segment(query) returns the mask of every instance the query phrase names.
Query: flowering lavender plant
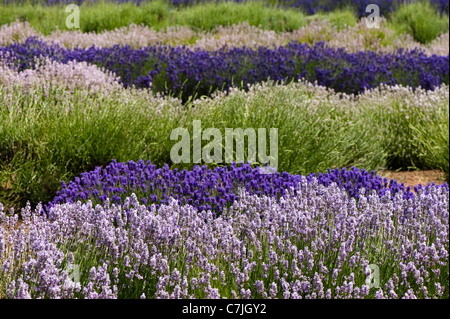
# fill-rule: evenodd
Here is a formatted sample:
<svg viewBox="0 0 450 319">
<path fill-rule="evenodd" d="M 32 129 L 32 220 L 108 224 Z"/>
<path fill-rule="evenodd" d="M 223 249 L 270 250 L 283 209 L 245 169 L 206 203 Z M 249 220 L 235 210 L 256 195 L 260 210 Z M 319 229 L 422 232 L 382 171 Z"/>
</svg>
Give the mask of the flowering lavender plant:
<svg viewBox="0 0 450 319">
<path fill-rule="evenodd" d="M 23 43 L 28 37 L 36 36 L 46 42 L 54 42 L 66 48 L 88 48 L 92 46 L 107 48 L 117 44 L 128 45 L 134 49 L 157 44 L 167 44 L 175 46 L 185 45 L 191 49 L 200 49 L 210 51 L 216 51 L 223 47 L 242 47 L 255 48 L 262 46 L 272 49 L 293 41 L 311 44 L 322 41 L 335 48 L 343 48 L 348 52 L 370 51 L 392 53 L 398 48 L 423 50 L 428 55 L 448 55 L 449 49 L 449 32 L 443 33 L 428 45 L 417 42 L 407 33 L 399 34 L 390 28 L 385 18 L 380 18 L 380 28 L 375 30 L 367 28 L 366 19 L 362 19 L 354 26 L 347 26 L 341 30 L 337 28 L 328 20 L 314 20 L 305 26 L 291 32 L 278 32 L 251 25 L 247 22 L 224 26 L 218 26 L 214 30 L 207 32 L 187 26 L 178 26 L 157 30 L 147 26 L 133 24 L 110 31 L 106 30 L 100 33 L 84 32 L 77 30 L 55 31 L 46 36 L 40 33 L 27 22 L 16 21 L 9 24 L 5 24 L 0 27 L 0 45 L 4 46 L 14 42 Z"/>
<path fill-rule="evenodd" d="M 108 48 L 98 48 L 94 46 L 86 49 L 82 48 L 65 49 L 56 44 L 51 45 L 32 36 L 22 44 L 14 43 L 0 48 L 0 55 L 6 58 L 10 66 L 14 65 L 19 71 L 34 67 L 35 58 L 41 56 L 63 63 L 73 61 L 91 63 L 115 73 L 125 86 L 151 87 L 154 92 L 162 92 L 174 94 L 182 97 L 185 102 L 191 96 L 210 95 L 212 91 L 238 86 L 247 87 L 248 84 L 263 82 L 269 79 L 276 81 L 287 81 L 303 79 L 346 93 L 359 93 L 382 84 L 394 85 L 399 84 L 415 88 L 420 87 L 429 90 L 449 81 L 449 56 L 428 56 L 421 50 L 399 50 L 394 53 L 380 54 L 369 51 L 365 52 L 349 53 L 342 49 L 332 48 L 321 42 L 312 45 L 293 43 L 273 49 L 262 47 L 256 49 L 242 48 L 224 48 L 211 52 L 198 49 L 192 50 L 185 47 L 151 46 L 139 49 L 118 45 Z"/>
<path fill-rule="evenodd" d="M 381 198 L 375 191 L 362 191 L 359 200 L 349 197 L 347 192 L 334 183 L 328 186 L 320 185 L 317 179 L 302 178 L 296 188 L 288 190 L 285 197 L 278 202 L 273 197 L 251 195 L 240 188 L 238 199 L 221 217 L 215 219 L 210 210 L 200 211 L 190 205 L 181 205 L 173 199 L 157 208 L 155 204 L 149 208 L 139 204 L 135 194 L 125 199 L 123 205 L 110 204 L 108 198 L 103 205 L 92 206 L 92 202 L 54 205 L 47 216 L 41 216 L 40 205 L 33 212 L 29 206 L 21 210 L 22 224 L 17 227 L 18 215 L 6 216 L 0 204 L 0 297 L 13 298 L 271 298 L 395 298 L 448 298 L 449 193 L 447 188 L 430 187 L 427 193 L 422 190 L 407 200 L 400 191 L 393 196 L 388 190 Z M 370 281 L 372 264 L 379 268 L 379 278 L 374 286 Z M 79 280 L 74 281 L 69 270 L 73 265 L 79 265 Z"/>
<path fill-rule="evenodd" d="M 188 204 L 201 210 L 214 210 L 214 215 L 218 215 L 239 198 L 237 191 L 242 186 L 250 194 L 279 198 L 286 195 L 286 190 L 290 188 L 296 189 L 297 185 L 302 179 L 302 175 L 292 175 L 286 172 L 267 175 L 260 173 L 259 167 L 254 168 L 249 164 L 239 165 L 233 164 L 229 167 L 217 167 L 213 170 L 206 167 L 195 166 L 193 170 L 171 170 L 167 164 L 162 168 L 157 168 L 149 162 L 140 161 L 138 162 L 130 161 L 126 163 L 118 163 L 114 161 L 103 169 L 98 167 L 93 171 L 84 173 L 67 184 L 62 181 L 62 189 L 57 193 L 55 199 L 46 206 L 47 210 L 57 204 L 68 203 L 74 203 L 80 200 L 84 201 L 90 199 L 95 203 L 102 203 L 108 199 L 115 203 L 123 203 L 124 198 L 132 193 L 136 194 L 141 202 L 150 208 L 154 203 L 158 208 L 160 204 L 169 204 L 172 197 L 182 204 Z M 350 197 L 358 198 L 361 189 L 372 190 L 381 196 L 385 195 L 387 191 L 393 196 L 400 192 L 405 199 L 415 196 L 409 185 L 405 190 L 404 184 L 399 184 L 394 180 L 384 179 L 372 172 L 368 172 L 354 167 L 349 170 L 345 168 L 328 170 L 325 174 L 311 174 L 306 177 L 307 181 L 315 179 L 321 185 L 328 186 L 335 183 L 348 193 Z M 427 192 L 431 185 L 424 186 L 420 185 L 415 187 L 415 191 L 423 190 Z M 448 185 L 444 183 L 441 187 L 448 190 Z"/>
</svg>

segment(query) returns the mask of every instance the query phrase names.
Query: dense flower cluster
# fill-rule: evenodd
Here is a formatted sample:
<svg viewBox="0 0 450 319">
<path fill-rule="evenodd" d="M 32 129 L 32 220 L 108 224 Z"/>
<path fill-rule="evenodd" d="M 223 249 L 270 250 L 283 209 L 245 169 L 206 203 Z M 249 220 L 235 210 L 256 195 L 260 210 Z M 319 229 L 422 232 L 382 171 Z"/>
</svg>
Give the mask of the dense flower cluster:
<svg viewBox="0 0 450 319">
<path fill-rule="evenodd" d="M 322 41 L 335 48 L 344 48 L 347 52 L 372 51 L 382 53 L 394 53 L 396 49 L 420 49 L 428 55 L 449 55 L 449 32 L 443 34 L 427 45 L 415 41 L 412 36 L 405 33 L 400 35 L 388 27 L 385 17 L 380 19 L 380 28 L 375 30 L 367 28 L 363 17 L 355 26 L 348 26 L 340 31 L 327 20 L 313 20 L 305 26 L 291 32 L 277 32 L 250 25 L 246 22 L 229 26 L 219 26 L 210 32 L 195 30 L 187 26 L 168 27 L 157 31 L 144 25 L 139 26 L 134 24 L 110 31 L 104 31 L 100 33 L 75 31 L 66 31 L 57 30 L 46 36 L 33 29 L 28 22 L 16 22 L 0 26 L 0 45 L 4 46 L 15 42 L 22 43 L 32 36 L 36 36 L 48 43 L 54 42 L 66 48 L 111 47 L 115 45 L 127 45 L 134 49 L 159 44 L 178 46 L 184 45 L 193 50 L 197 48 L 208 51 L 215 51 L 225 47 L 242 47 L 255 48 L 262 46 L 273 49 L 293 41 L 303 43 L 313 44 Z"/>
<path fill-rule="evenodd" d="M 42 87 L 47 95 L 50 87 L 60 87 L 72 91 L 76 89 L 81 89 L 88 93 L 94 93 L 101 92 L 108 94 L 121 88 L 117 78 L 112 74 L 99 69 L 96 65 L 92 65 L 82 62 L 69 61 L 68 63 L 58 63 L 47 58 L 44 60 L 37 60 L 34 69 L 27 69 L 22 72 L 18 72 L 8 67 L 0 60 L 0 84 L 9 85 L 13 86 L 18 85 L 25 91 L 37 86 Z"/>
<path fill-rule="evenodd" d="M 238 199 L 237 190 L 242 187 L 251 194 L 279 198 L 286 195 L 286 190 L 291 188 L 296 189 L 297 185 L 302 179 L 302 175 L 293 175 L 286 172 L 271 174 L 262 174 L 259 167 L 253 169 L 250 164 L 217 167 L 213 170 L 203 167 L 195 166 L 194 170 L 170 170 L 167 164 L 162 168 L 157 168 L 148 161 L 147 164 L 142 160 L 138 162 L 131 161 L 124 163 L 113 162 L 103 169 L 97 167 L 94 171 L 83 173 L 68 185 L 62 181 L 62 188 L 57 194 L 54 200 L 47 205 L 47 210 L 57 204 L 74 202 L 90 199 L 101 204 L 109 198 L 114 203 L 122 203 L 122 199 L 134 192 L 141 201 L 149 207 L 155 203 L 157 208 L 161 204 L 169 204 L 172 197 L 182 204 L 188 204 L 201 210 L 212 210 L 218 215 Z M 401 191 L 405 199 L 412 198 L 414 194 L 410 187 L 407 188 L 393 180 L 384 179 L 374 173 L 356 168 L 346 169 L 331 169 L 327 173 L 311 174 L 305 178 L 309 181 L 316 179 L 320 185 L 328 186 L 335 183 L 348 192 L 349 196 L 358 198 L 361 189 L 372 190 L 382 196 L 388 191 L 394 196 Z M 424 186 L 415 186 L 415 192 L 423 189 L 427 192 L 431 185 Z M 445 183 L 440 187 L 448 189 L 448 185 Z"/>
<path fill-rule="evenodd" d="M 249 84 L 261 82 L 266 80 L 285 81 L 303 79 L 346 93 L 359 93 L 367 89 L 377 87 L 382 83 L 390 85 L 401 84 L 407 86 L 431 89 L 449 81 L 449 56 L 428 56 L 420 50 L 403 51 L 401 49 L 392 54 L 379 54 L 370 51 L 366 52 L 349 53 L 342 49 L 331 48 L 322 42 L 312 45 L 293 43 L 273 49 L 262 47 L 255 49 L 245 48 L 224 48 L 211 52 L 200 50 L 191 50 L 185 47 L 157 46 L 150 46 L 140 49 L 117 45 L 109 48 L 92 47 L 88 48 L 65 49 L 58 45 L 51 45 L 36 38 L 29 38 L 23 44 L 15 43 L 0 48 L 0 56 L 6 57 L 10 65 L 14 64 L 20 71 L 34 67 L 35 58 L 42 56 L 63 63 L 72 61 L 92 63 L 115 73 L 125 86 L 147 87 L 151 85 L 154 92 L 162 92 L 180 95 L 185 99 L 195 95 L 208 95 L 213 91 L 241 84 L 245 87 Z"/>
<path fill-rule="evenodd" d="M 367 191 L 356 200 L 335 184 L 328 186 L 320 185 L 317 180 L 304 178 L 299 181 L 296 193 L 291 189 L 279 203 L 270 197 L 247 194 L 243 189 L 239 190 L 239 198 L 227 212 L 217 219 L 208 211 L 201 211 L 189 205 L 181 206 L 173 199 L 166 205 L 146 207 L 139 204 L 136 195 L 126 198 L 123 206 L 111 205 L 108 200 L 103 206 L 92 207 L 92 202 L 56 205 L 49 212 L 48 217 L 40 215 L 40 206 L 33 212 L 29 206 L 21 211 L 23 223 L 17 228 L 18 215 L 6 216 L 0 204 L 0 256 L 2 281 L 0 291 L 6 298 L 283 298 L 435 298 L 448 296 L 448 286 L 444 284 L 448 275 L 449 203 L 449 189 L 431 187 L 427 193 L 421 191 L 408 200 L 399 192 L 393 196 L 388 192 L 381 197 L 373 191 Z M 370 264 L 378 265 L 381 275 L 377 287 L 370 288 Z M 77 269 L 78 280 L 73 276 L 73 269 Z"/>
</svg>

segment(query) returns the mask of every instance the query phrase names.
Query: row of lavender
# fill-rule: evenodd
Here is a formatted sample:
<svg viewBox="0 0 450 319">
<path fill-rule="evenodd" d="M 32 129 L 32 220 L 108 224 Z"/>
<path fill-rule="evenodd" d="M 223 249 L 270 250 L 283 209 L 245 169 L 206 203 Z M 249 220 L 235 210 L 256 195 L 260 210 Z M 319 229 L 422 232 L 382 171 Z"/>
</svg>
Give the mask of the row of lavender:
<svg viewBox="0 0 450 319">
<path fill-rule="evenodd" d="M 46 216 L 41 216 L 40 206 L 33 212 L 29 206 L 21 211 L 23 223 L 17 228 L 18 215 L 6 216 L 0 204 L 0 259 L 3 263 L 1 268 L 0 297 L 13 298 L 299 298 L 311 299 L 320 298 L 448 298 L 449 189 L 432 187 L 408 199 L 404 198 L 400 192 L 393 196 L 388 190 L 383 197 L 373 192 L 356 200 L 335 184 L 323 186 L 315 178 L 302 178 L 297 185 L 297 191 L 289 191 L 279 203 L 270 197 L 251 195 L 240 189 L 237 199 L 227 213 L 216 219 L 209 211 L 201 211 L 189 205 L 181 205 L 175 200 L 156 209 L 154 205 L 149 209 L 139 204 L 135 195 L 126 198 L 123 205 L 110 205 L 108 200 L 101 206 L 92 207 L 92 203 L 55 205 Z M 379 276 L 372 283 L 370 274 L 373 267 L 377 267 Z"/>
<path fill-rule="evenodd" d="M 191 50 L 185 47 L 176 47 L 155 45 L 139 49 L 118 45 L 108 48 L 96 48 L 98 47 L 66 49 L 56 44 L 52 45 L 36 38 L 29 38 L 23 43 L 14 43 L 0 48 L 0 54 L 7 62 L 9 66 L 13 66 L 21 71 L 34 67 L 37 58 L 44 57 L 54 61 L 65 63 L 73 61 L 90 63 L 114 72 L 125 86 L 133 85 L 139 88 L 151 87 L 153 92 L 171 94 L 182 97 L 184 101 L 192 96 L 209 95 L 217 89 L 227 89 L 233 86 L 243 87 L 268 80 L 287 81 L 303 79 L 331 88 L 339 92 L 352 93 L 356 94 L 383 84 L 392 85 L 398 84 L 415 88 L 433 89 L 443 83 L 449 84 L 449 56 L 428 56 L 420 50 L 399 50 L 391 54 L 382 54 L 369 51 L 365 52 L 349 53 L 342 49 L 332 48 L 321 42 L 312 46 L 293 42 L 285 46 L 280 46 L 273 49 L 261 47 L 255 49 L 245 48 L 223 48 L 216 51 Z"/>
<path fill-rule="evenodd" d="M 311 15 L 320 12 L 328 12 L 343 8 L 352 7 L 361 16 L 366 16 L 366 8 L 368 4 L 375 4 L 379 6 L 380 12 L 384 15 L 395 10 L 398 5 L 405 2 L 402 0 L 373 0 L 369 2 L 366 0 L 278 0 L 277 2 L 279 6 L 294 8 L 299 8 L 304 12 Z M 22 1 L 3 0 L 4 4 L 27 2 L 44 4 L 49 5 L 74 3 L 75 4 L 82 4 L 86 0 L 26 0 Z M 248 1 L 249 0 L 169 0 L 170 3 L 175 6 L 183 6 L 201 3 L 230 1 L 240 3 Z M 449 13 L 449 0 L 428 0 L 436 9 L 439 13 Z M 110 0 L 110 2 L 121 3 L 131 2 L 138 4 L 149 2 L 148 0 Z M 412 2 L 415 0 L 409 0 L 406 2 Z"/>
<path fill-rule="evenodd" d="M 343 48 L 350 53 L 355 53 L 361 51 L 373 51 L 379 53 L 393 53 L 400 48 L 407 50 L 420 49 L 428 55 L 449 55 L 449 32 L 443 33 L 428 44 L 420 43 L 407 33 L 398 34 L 390 28 L 385 18 L 380 18 L 380 29 L 374 29 L 367 28 L 366 19 L 362 19 L 354 25 L 339 29 L 327 20 L 317 20 L 291 32 L 278 32 L 251 25 L 247 22 L 225 26 L 219 26 L 210 31 L 199 30 L 188 26 L 174 26 L 158 30 L 144 25 L 131 24 L 126 27 L 118 28 L 114 30 L 96 33 L 77 30 L 57 30 L 47 35 L 41 33 L 35 29 L 27 22 L 18 21 L 0 26 L 0 46 L 5 46 L 15 42 L 24 43 L 29 37 L 36 37 L 48 43 L 54 42 L 65 48 L 88 48 L 94 46 L 101 48 L 111 47 L 115 45 L 127 45 L 134 49 L 160 44 L 175 46 L 185 46 L 192 50 L 199 49 L 206 51 L 216 51 L 224 47 L 244 47 L 256 49 L 261 46 L 273 49 L 293 41 L 312 45 L 316 42 L 325 42 L 330 46 L 336 48 Z"/>
<path fill-rule="evenodd" d="M 362 191 L 369 194 L 373 191 L 383 197 L 388 191 L 393 197 L 400 193 L 404 199 L 413 199 L 416 192 L 423 191 L 427 193 L 434 184 L 414 186 L 414 191 L 392 179 L 388 182 L 387 178 L 382 178 L 373 171 L 369 172 L 353 167 L 349 170 L 345 168 L 328 170 L 325 174 L 310 174 L 305 177 L 298 175 L 292 175 L 286 172 L 270 174 L 261 173 L 259 167 L 254 168 L 249 164 L 218 167 L 212 170 L 205 167 L 195 166 L 193 170 L 171 170 L 167 164 L 162 168 L 158 168 L 149 161 L 146 163 L 142 160 L 137 163 L 133 161 L 125 163 L 118 163 L 114 161 L 103 169 L 98 167 L 93 171 L 84 173 L 67 184 L 62 181 L 62 188 L 57 194 L 54 200 L 44 207 L 48 211 L 57 204 L 69 203 L 90 200 L 94 203 L 103 204 L 107 199 L 114 203 L 122 204 L 125 198 L 135 193 L 142 204 L 147 205 L 149 210 L 154 203 L 157 209 L 161 204 L 169 204 L 172 197 L 177 200 L 181 205 L 188 204 L 200 210 L 212 210 L 214 216 L 218 216 L 229 208 L 238 197 L 238 189 L 242 187 L 250 194 L 260 196 L 266 196 L 279 199 L 287 194 L 287 190 L 292 189 L 296 195 L 297 184 L 304 178 L 308 181 L 316 180 L 319 185 L 330 186 L 333 182 L 348 193 L 349 197 L 359 198 Z M 436 187 L 448 190 L 448 185 L 445 183 Z"/>
</svg>

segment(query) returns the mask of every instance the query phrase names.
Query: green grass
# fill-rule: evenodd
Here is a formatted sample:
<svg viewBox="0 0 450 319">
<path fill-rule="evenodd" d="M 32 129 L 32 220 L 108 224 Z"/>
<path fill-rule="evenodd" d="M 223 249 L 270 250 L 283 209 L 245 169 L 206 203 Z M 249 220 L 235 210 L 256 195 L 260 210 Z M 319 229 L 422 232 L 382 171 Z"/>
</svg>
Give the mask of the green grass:
<svg viewBox="0 0 450 319">
<path fill-rule="evenodd" d="M 224 128 L 266 128 L 268 140 L 270 128 L 278 128 L 278 143 L 279 171 L 287 171 L 294 174 L 307 174 L 313 172 L 325 171 L 328 167 L 356 166 L 377 169 L 385 165 L 385 154 L 379 139 L 375 138 L 377 129 L 366 124 L 375 121 L 372 114 L 362 109 L 358 110 L 338 109 L 327 103 L 323 102 L 318 103 L 310 93 L 302 89 L 293 89 L 289 86 L 272 86 L 252 93 L 251 98 L 247 98 L 245 93 L 233 94 L 224 99 L 213 99 L 197 104 L 193 110 L 189 111 L 185 126 L 192 132 L 192 121 L 201 118 L 203 127 L 215 127 L 221 129 L 222 136 L 226 136 Z"/>
<path fill-rule="evenodd" d="M 175 8 L 165 1 L 157 0 L 144 3 L 139 6 L 132 3 L 124 3 L 120 4 L 101 1 L 97 3 L 83 3 L 80 7 L 80 31 L 85 32 L 100 32 L 127 26 L 133 23 L 139 25 L 145 25 L 156 30 L 176 25 L 189 26 L 196 30 L 212 31 L 218 26 L 232 25 L 246 21 L 251 25 L 274 31 L 291 31 L 299 29 L 314 20 L 327 20 L 339 30 L 343 30 L 345 26 L 354 26 L 358 20 L 351 7 L 325 13 L 320 12 L 312 16 L 308 16 L 296 8 L 280 8 L 273 2 L 250 1 L 245 3 L 224 2 L 220 3 L 205 3 L 184 7 Z M 448 15 L 440 16 L 428 2 L 417 2 L 419 3 L 403 4 L 395 11 L 388 16 L 388 26 L 399 34 L 407 32 L 417 41 L 421 43 L 429 43 L 441 34 L 449 31 L 449 20 Z M 45 35 L 49 34 L 57 29 L 62 30 L 67 30 L 66 19 L 69 15 L 65 10 L 65 6 L 61 5 L 47 6 L 25 3 L 17 5 L 4 5 L 0 7 L 0 25 L 8 24 L 17 20 L 29 22 L 31 26 Z"/>
<path fill-rule="evenodd" d="M 403 4 L 395 11 L 389 17 L 391 27 L 399 33 L 405 32 L 413 37 L 417 41 L 424 44 L 429 43 L 441 34 L 449 31 L 449 19 L 448 15 L 444 15 L 441 17 L 430 4 L 428 1 L 419 1 L 419 2 L 408 4 Z"/>
<path fill-rule="evenodd" d="M 385 112 L 383 120 L 385 127 L 390 127 L 385 136 L 386 144 L 386 149 L 389 155 L 387 159 L 387 167 L 393 169 L 439 169 L 446 173 L 447 183 L 449 180 L 448 176 L 449 154 L 449 119 L 448 106 L 443 105 L 423 106 L 429 109 L 425 112 L 419 108 L 406 106 L 404 102 L 399 100 L 390 105 L 390 112 Z"/>
<path fill-rule="evenodd" d="M 434 168 L 438 168 L 445 172 L 447 181 L 449 181 L 449 130 L 449 109 L 441 108 L 443 109 L 437 109 L 431 118 L 420 114 L 419 121 L 410 124 L 411 129 L 416 138 L 414 145 L 417 149 L 422 150 L 419 154 L 420 159 L 424 161 L 427 166 Z"/>
<path fill-rule="evenodd" d="M 204 30 L 211 30 L 220 25 L 231 25 L 246 21 L 251 25 L 258 26 L 277 31 L 289 31 L 297 29 L 306 24 L 305 14 L 297 10 L 279 8 L 259 2 L 249 2 L 241 4 L 233 3 L 209 3 L 196 5 L 185 8 L 172 8 L 167 2 L 157 0 L 138 6 L 132 3 L 117 4 L 105 2 L 94 4 L 83 3 L 80 7 L 80 30 L 84 32 L 100 32 L 104 30 L 113 30 L 133 23 L 139 25 L 143 24 L 158 30 L 165 27 L 175 25 L 185 25 Z M 36 29 L 44 34 L 48 34 L 57 29 L 67 30 L 65 22 L 70 13 L 65 13 L 65 6 L 58 5 L 50 6 L 24 4 L 22 5 L 8 5 L 0 7 L 0 25 L 11 23 L 17 20 L 27 21 Z"/>
<path fill-rule="evenodd" d="M 248 2 L 243 4 L 229 3 L 208 3 L 201 5 L 190 7 L 184 10 L 179 10 L 172 20 L 172 24 L 187 25 L 197 28 L 207 30 L 211 30 L 220 25 L 231 25 L 246 21 L 251 25 L 256 26 L 261 25 L 263 28 L 278 31 L 291 31 L 300 28 L 306 24 L 305 14 L 297 10 L 287 9 L 281 9 L 274 6 L 268 6 L 260 2 Z"/>
<path fill-rule="evenodd" d="M 338 31 L 342 31 L 346 26 L 352 27 L 356 25 L 358 21 L 358 19 L 354 12 L 351 8 L 346 8 L 344 9 L 337 10 L 330 12 L 324 13 L 320 12 L 312 16 L 308 16 L 307 19 L 309 21 L 320 19 L 318 20 L 329 20 L 330 24 L 336 27 Z"/>
</svg>

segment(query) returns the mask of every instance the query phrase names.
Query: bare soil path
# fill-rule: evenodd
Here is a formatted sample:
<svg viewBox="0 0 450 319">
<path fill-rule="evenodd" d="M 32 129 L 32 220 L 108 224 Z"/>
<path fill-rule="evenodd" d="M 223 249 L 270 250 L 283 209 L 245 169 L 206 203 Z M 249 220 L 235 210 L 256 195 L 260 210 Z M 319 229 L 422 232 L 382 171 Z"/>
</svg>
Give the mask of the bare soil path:
<svg viewBox="0 0 450 319">
<path fill-rule="evenodd" d="M 425 170 L 421 171 L 398 171 L 400 172 L 392 171 L 385 171 L 377 172 L 380 176 L 396 180 L 400 183 L 404 183 L 406 187 L 409 186 L 413 187 L 419 184 L 425 185 L 429 183 L 434 182 L 437 184 L 442 184 L 446 181 L 444 172 L 437 170 Z"/>
</svg>

